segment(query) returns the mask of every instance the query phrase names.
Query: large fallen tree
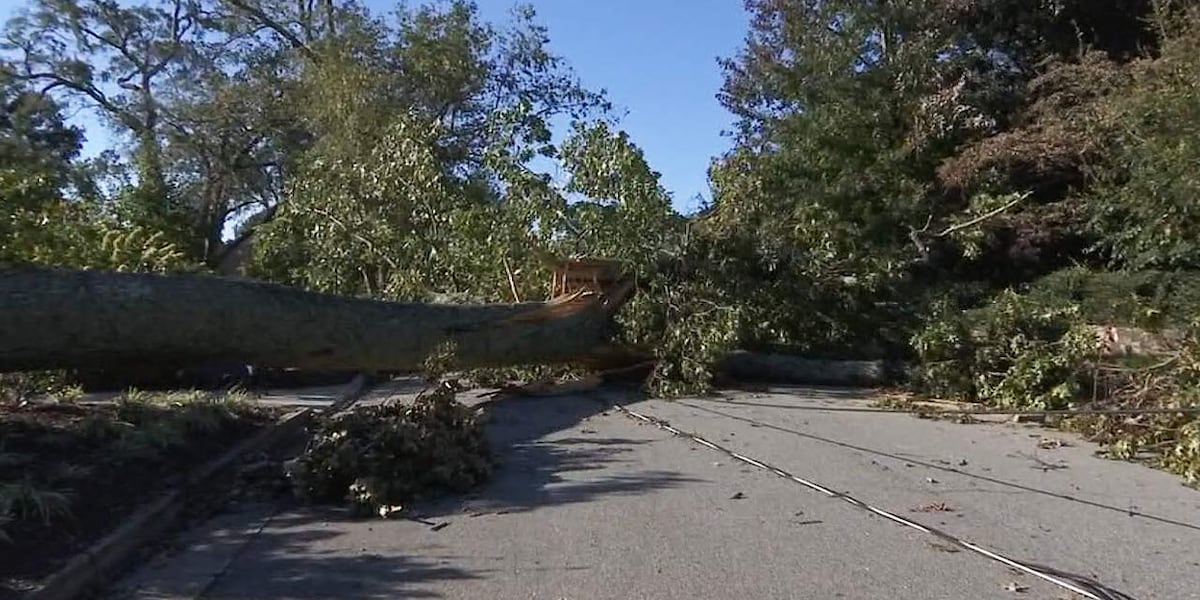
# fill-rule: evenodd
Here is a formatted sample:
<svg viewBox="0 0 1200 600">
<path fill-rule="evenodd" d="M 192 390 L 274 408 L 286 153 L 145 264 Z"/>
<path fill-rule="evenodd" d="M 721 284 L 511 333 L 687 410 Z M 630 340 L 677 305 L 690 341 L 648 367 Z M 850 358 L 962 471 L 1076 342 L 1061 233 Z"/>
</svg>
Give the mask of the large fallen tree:
<svg viewBox="0 0 1200 600">
<path fill-rule="evenodd" d="M 48 369 L 119 367 L 134 362 L 169 365 L 234 360 L 265 367 L 367 371 L 399 371 L 420 368 L 430 356 L 452 347 L 454 364 L 461 368 L 581 362 L 612 352 L 613 315 L 632 293 L 632 282 L 617 286 L 605 293 L 576 293 L 547 302 L 479 305 L 396 303 L 315 293 L 273 284 L 198 275 L 167 275 L 20 268 L 0 270 L 0 372 Z"/>
</svg>

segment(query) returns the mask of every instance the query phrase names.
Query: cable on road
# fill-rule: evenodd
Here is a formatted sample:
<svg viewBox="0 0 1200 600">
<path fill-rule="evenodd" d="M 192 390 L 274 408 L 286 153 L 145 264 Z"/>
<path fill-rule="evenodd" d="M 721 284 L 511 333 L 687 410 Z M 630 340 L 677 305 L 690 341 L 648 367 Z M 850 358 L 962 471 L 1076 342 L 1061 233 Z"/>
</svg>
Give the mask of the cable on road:
<svg viewBox="0 0 1200 600">
<path fill-rule="evenodd" d="M 970 416 L 988 415 L 1046 417 L 1051 416 L 1105 416 L 1128 416 L 1158 414 L 1200 414 L 1200 406 L 1178 407 L 1111 408 L 1054 409 L 1042 410 L 991 408 L 969 409 L 941 409 L 933 407 L 896 408 L 884 407 L 862 407 L 826 406 L 767 403 L 722 399 L 701 398 L 693 400 L 719 404 L 804 411 L 861 413 L 892 414 L 908 414 L 921 413 L 940 416 L 953 416 L 957 415 Z"/>
<path fill-rule="evenodd" d="M 933 536 L 974 553 L 1045 581 L 1091 600 L 1135 600 L 1131 597 L 1085 577 L 1070 574 L 1050 568 L 1009 558 L 969 541 L 961 539 L 931 526 L 927 526 L 871 505 L 845 493 L 836 491 L 815 482 L 799 477 L 784 470 L 726 448 L 697 434 L 677 429 L 665 420 L 641 414 L 614 402 L 613 407 L 632 419 L 653 425 L 678 437 L 685 438 L 737 460 L 833 498 L 840 499 L 859 509 L 902 525 Z"/>
<path fill-rule="evenodd" d="M 1145 519 L 1167 525 L 1185 528 L 1200 532 L 1200 525 L 1177 520 L 1144 512 L 1133 508 L 1106 504 L 1073 496 L 967 471 L 959 468 L 927 462 L 913 456 L 898 455 L 825 437 L 809 432 L 805 432 L 695 404 L 690 401 L 674 401 L 680 405 L 721 417 L 746 423 L 756 427 L 761 427 L 819 442 L 902 462 L 919 465 L 923 467 L 983 481 L 998 485 L 1098 508 L 1133 517 Z"/>
</svg>

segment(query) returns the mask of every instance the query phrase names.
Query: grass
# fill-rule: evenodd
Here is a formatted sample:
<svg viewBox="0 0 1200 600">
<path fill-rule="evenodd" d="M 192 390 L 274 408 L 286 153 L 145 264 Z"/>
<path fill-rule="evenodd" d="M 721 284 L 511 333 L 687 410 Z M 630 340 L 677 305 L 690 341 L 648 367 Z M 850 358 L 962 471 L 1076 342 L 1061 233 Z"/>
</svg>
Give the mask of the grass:
<svg viewBox="0 0 1200 600">
<path fill-rule="evenodd" d="M 19 536 L 39 528 L 72 527 L 85 497 L 81 492 L 118 477 L 142 477 L 129 485 L 162 483 L 149 475 L 169 471 L 172 464 L 189 464 L 206 458 L 211 450 L 197 451 L 196 446 L 219 444 L 221 439 L 264 423 L 268 415 L 250 402 L 248 396 L 236 393 L 217 395 L 201 392 L 145 393 L 131 390 L 109 403 L 85 403 L 69 388 L 41 387 L 41 393 L 35 393 L 38 381 L 25 378 L 6 388 L 0 402 L 0 544 L 25 543 Z M 1 383 L 14 383 L 12 376 Z M 86 496 L 90 506 L 93 495 Z"/>
</svg>

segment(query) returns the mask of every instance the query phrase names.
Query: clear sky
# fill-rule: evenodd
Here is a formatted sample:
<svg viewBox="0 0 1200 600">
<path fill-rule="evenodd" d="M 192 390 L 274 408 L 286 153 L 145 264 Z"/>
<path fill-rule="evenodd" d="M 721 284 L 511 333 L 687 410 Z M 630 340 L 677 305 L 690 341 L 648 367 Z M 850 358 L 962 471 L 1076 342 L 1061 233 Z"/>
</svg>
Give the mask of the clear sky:
<svg viewBox="0 0 1200 600">
<path fill-rule="evenodd" d="M 726 150 L 730 142 L 720 134 L 731 125 L 731 117 L 716 100 L 722 77 L 715 59 L 736 53 L 747 29 L 747 18 L 740 0 L 524 0 L 536 8 L 538 20 L 548 27 L 553 51 L 567 59 L 589 89 L 604 88 L 623 117 L 621 125 L 644 151 L 652 167 L 662 174 L 662 183 L 673 195 L 677 209 L 687 212 L 695 208 L 695 195 L 710 197 L 706 174 L 710 159 Z M 84 154 L 91 155 L 107 146 L 107 137 L 95 120 L 80 116 L 75 120 L 87 129 L 88 139 Z M 476 0 L 485 19 L 503 22 L 516 0 Z M 0 20 L 6 20 L 25 0 L 0 0 Z M 386 13 L 398 4 L 396 0 L 365 0 L 371 10 Z"/>
<path fill-rule="evenodd" d="M 720 134 L 731 126 L 732 118 L 715 99 L 723 79 L 716 60 L 737 53 L 747 30 L 748 20 L 740 0 L 526 0 L 537 9 L 538 20 L 548 27 L 552 50 L 567 59 L 589 88 L 605 88 L 617 108 L 627 112 L 621 125 L 644 151 L 651 166 L 662 174 L 662 184 L 673 193 L 677 209 L 688 212 L 695 207 L 694 196 L 711 197 L 706 177 L 710 159 L 726 151 L 730 142 Z M 515 2 L 511 0 L 477 0 L 482 13 L 491 20 L 501 20 Z"/>
</svg>

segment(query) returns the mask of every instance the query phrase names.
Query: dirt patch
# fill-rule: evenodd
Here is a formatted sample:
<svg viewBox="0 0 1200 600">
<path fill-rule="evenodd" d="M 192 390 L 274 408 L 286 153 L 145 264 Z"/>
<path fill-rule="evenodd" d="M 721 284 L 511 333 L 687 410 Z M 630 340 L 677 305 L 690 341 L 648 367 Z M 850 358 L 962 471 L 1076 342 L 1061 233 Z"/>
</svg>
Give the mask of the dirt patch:
<svg viewBox="0 0 1200 600">
<path fill-rule="evenodd" d="M 219 399 L 200 393 L 127 396 L 108 404 L 44 403 L 0 404 L 0 586 L 0 599 L 16 598 L 88 546 L 117 528 L 131 512 L 181 482 L 186 473 L 274 422 L 278 412 L 257 407 L 237 399 Z"/>
</svg>

